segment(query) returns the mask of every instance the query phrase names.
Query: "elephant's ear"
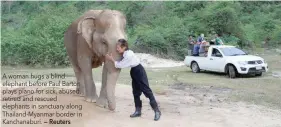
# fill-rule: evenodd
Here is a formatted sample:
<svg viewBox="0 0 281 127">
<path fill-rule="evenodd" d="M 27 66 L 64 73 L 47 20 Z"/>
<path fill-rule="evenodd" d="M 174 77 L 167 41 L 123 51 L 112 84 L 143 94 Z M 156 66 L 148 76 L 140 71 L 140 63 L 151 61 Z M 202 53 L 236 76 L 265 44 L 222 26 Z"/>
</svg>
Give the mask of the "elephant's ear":
<svg viewBox="0 0 281 127">
<path fill-rule="evenodd" d="M 87 17 L 79 21 L 77 28 L 77 32 L 78 34 L 82 33 L 83 38 L 84 37 L 90 48 L 92 48 L 92 45 L 93 33 L 95 30 L 95 17 Z"/>
</svg>

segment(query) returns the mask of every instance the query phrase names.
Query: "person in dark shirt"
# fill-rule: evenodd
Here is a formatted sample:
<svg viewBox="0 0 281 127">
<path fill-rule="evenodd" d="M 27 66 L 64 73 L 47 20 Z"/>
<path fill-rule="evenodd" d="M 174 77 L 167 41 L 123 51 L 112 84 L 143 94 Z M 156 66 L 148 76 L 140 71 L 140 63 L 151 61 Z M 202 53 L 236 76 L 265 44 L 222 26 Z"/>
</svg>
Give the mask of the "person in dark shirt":
<svg viewBox="0 0 281 127">
<path fill-rule="evenodd" d="M 198 38 L 197 42 L 194 46 L 193 53 L 194 56 L 199 56 L 199 52 L 200 46 L 204 39 L 204 34 L 201 34 Z"/>
<path fill-rule="evenodd" d="M 195 42 L 192 35 L 190 35 L 188 39 L 188 55 L 192 55 L 193 54 L 193 50 Z"/>
</svg>

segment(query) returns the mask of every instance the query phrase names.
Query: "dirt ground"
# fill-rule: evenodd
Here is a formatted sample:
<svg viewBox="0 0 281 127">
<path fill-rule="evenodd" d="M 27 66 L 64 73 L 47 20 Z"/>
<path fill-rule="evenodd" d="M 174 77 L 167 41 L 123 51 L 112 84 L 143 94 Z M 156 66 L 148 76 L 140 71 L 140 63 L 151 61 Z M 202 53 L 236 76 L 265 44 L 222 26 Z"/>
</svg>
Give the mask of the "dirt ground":
<svg viewBox="0 0 281 127">
<path fill-rule="evenodd" d="M 228 89 L 198 88 L 183 84 L 176 84 L 165 89 L 165 94 L 162 95 L 156 94 L 156 98 L 159 103 L 162 114 L 160 121 L 153 121 L 153 112 L 149 106 L 147 99 L 142 96 L 143 104 L 143 115 L 139 118 L 130 118 L 129 115 L 134 111 L 133 103 L 133 99 L 131 95 L 131 87 L 127 85 L 118 84 L 116 88 L 116 94 L 117 106 L 116 111 L 113 112 L 106 109 L 95 106 L 94 103 L 88 103 L 82 100 L 84 98 L 73 95 L 58 95 L 58 102 L 52 102 L 52 104 L 68 104 L 70 103 L 83 105 L 82 111 L 83 116 L 79 118 L 57 118 L 60 119 L 67 119 L 71 120 L 71 125 L 57 125 L 41 124 L 42 127 L 58 126 L 79 127 L 77 126 L 90 127 L 144 127 L 142 126 L 151 127 L 184 127 L 188 126 L 193 127 L 281 127 L 281 115 L 280 111 L 267 109 L 269 108 L 253 105 L 247 105 L 243 103 L 235 103 L 225 102 L 224 94 L 226 94 L 231 91 Z M 22 104 L 50 104 L 50 102 L 19 102 Z M 5 127 L 13 126 L 11 127 L 30 127 L 30 125 L 1 125 Z M 34 110 L 41 112 L 49 112 L 55 110 Z M 49 118 L 42 118 L 42 121 L 48 121 Z M 48 96 L 46 95 L 40 95 L 27 95 L 30 96 Z M 99 92 L 100 83 L 97 83 Z"/>
<path fill-rule="evenodd" d="M 197 74 L 191 73 L 190 69 L 184 66 L 168 68 L 154 68 L 146 69 L 151 87 L 154 92 L 162 113 L 160 121 L 153 121 L 154 114 L 150 106 L 147 98 L 142 95 L 143 105 L 143 115 L 139 118 L 130 118 L 129 116 L 134 110 L 134 106 L 132 94 L 131 82 L 128 69 L 122 70 L 116 88 L 116 111 L 113 112 L 103 108 L 98 107 L 93 103 L 84 102 L 82 97 L 71 95 L 58 95 L 58 102 L 18 102 L 18 104 L 33 104 L 37 105 L 48 104 L 64 104 L 66 105 L 70 103 L 83 106 L 81 112 L 83 116 L 79 118 L 75 117 L 71 118 L 56 118 L 59 119 L 66 119 L 71 121 L 71 125 L 52 125 L 45 123 L 33 126 L 38 127 L 51 127 L 55 126 L 80 127 L 169 127 L 258 127 L 281 127 L 281 108 L 280 91 L 281 77 L 279 73 L 281 69 L 279 65 L 281 65 L 280 56 L 271 56 L 268 57 L 264 56 L 268 62 L 271 70 L 261 77 L 253 78 L 243 77 L 235 79 L 228 79 L 225 75 L 205 72 Z M 70 81 L 75 81 L 75 77 L 72 68 L 54 68 L 48 69 L 44 68 L 40 69 L 28 68 L 24 68 L 2 67 L 2 74 L 38 74 L 61 73 L 65 73 L 67 78 L 63 80 Z M 98 94 L 100 89 L 101 69 L 93 70 L 93 76 L 97 86 Z M 1 125 L 4 127 L 33 127 L 30 125 Z M 44 97 L 55 97 L 55 95 L 47 95 L 33 94 L 25 97 L 35 96 Z M 34 112 L 54 112 L 57 110 L 38 110 Z M 43 122 L 55 117 L 40 118 Z M 63 87 L 69 89 L 75 89 L 75 87 Z M 58 110 L 61 112 L 67 112 L 67 110 Z M 37 89 L 32 87 L 23 89 Z M 18 110 L 20 112 L 29 110 Z M 29 119 L 28 117 L 18 119 Z M 59 86 L 54 89 L 59 90 Z M 75 112 L 78 110 L 71 110 L 70 111 Z M 2 111 L 2 119 L 4 118 Z M 30 118 L 35 120 L 38 118 Z"/>
</svg>

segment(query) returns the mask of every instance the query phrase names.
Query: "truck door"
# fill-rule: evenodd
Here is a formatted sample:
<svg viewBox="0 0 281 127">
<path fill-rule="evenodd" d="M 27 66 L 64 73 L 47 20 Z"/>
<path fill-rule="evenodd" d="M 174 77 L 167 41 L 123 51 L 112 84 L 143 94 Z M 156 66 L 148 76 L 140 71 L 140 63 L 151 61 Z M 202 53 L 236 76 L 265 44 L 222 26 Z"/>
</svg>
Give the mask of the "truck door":
<svg viewBox="0 0 281 127">
<path fill-rule="evenodd" d="M 208 66 L 209 64 L 209 69 L 212 71 L 221 72 L 221 68 L 224 68 L 224 61 L 222 53 L 216 48 L 213 48 L 211 54 L 211 56 L 209 58 L 209 62 Z"/>
</svg>

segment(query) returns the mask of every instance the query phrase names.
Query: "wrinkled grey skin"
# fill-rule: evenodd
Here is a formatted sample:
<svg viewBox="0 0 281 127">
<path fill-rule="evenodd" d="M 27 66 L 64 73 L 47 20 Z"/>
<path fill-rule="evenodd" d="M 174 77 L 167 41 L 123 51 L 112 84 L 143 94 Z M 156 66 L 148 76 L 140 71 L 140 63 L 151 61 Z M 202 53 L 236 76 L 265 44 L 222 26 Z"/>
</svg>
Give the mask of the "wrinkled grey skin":
<svg viewBox="0 0 281 127">
<path fill-rule="evenodd" d="M 125 26 L 126 28 L 126 18 L 121 12 L 114 10 L 89 10 L 71 24 L 66 31 L 64 35 L 64 42 L 69 59 L 74 70 L 78 85 L 80 84 L 77 88 L 85 98 L 86 102 L 95 102 L 98 106 L 103 107 L 107 107 L 111 110 L 115 110 L 116 106 L 115 97 L 115 86 L 121 70 L 115 68 L 113 63 L 104 58 L 107 53 L 112 53 L 115 60 L 120 60 L 121 56 L 116 50 L 116 44 L 119 39 L 126 39 Z M 93 80 L 92 68 L 96 68 L 102 66 L 103 63 L 102 80 L 102 85 L 99 98 L 98 97 L 95 84 Z"/>
</svg>

